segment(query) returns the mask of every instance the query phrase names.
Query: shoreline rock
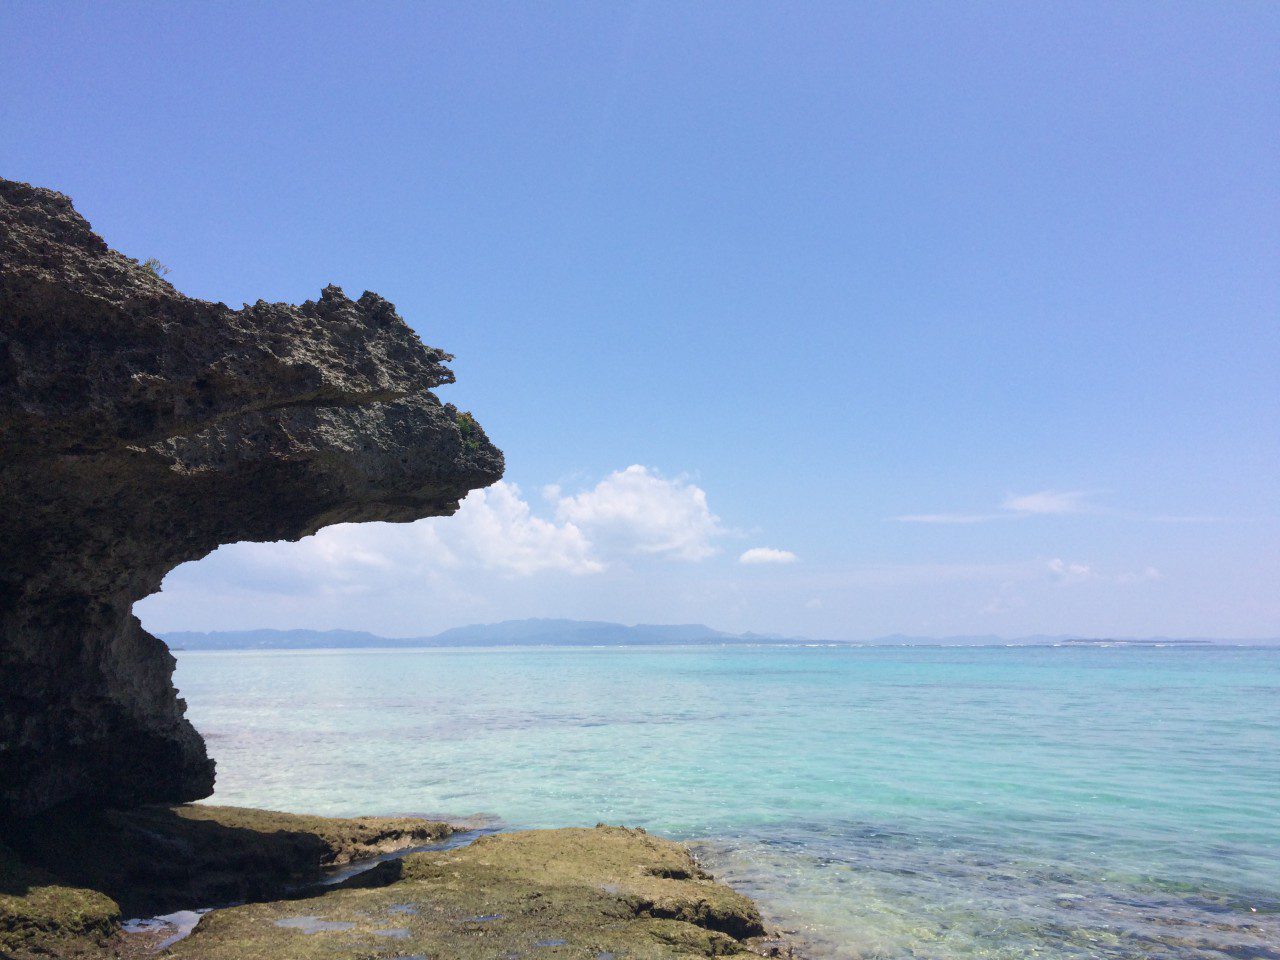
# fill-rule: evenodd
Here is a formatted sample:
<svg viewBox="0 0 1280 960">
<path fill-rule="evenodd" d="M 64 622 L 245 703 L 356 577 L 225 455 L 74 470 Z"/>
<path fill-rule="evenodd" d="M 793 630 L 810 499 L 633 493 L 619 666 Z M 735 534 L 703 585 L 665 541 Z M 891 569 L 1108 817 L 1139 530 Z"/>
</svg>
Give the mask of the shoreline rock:
<svg viewBox="0 0 1280 960">
<path fill-rule="evenodd" d="M 371 292 L 352 301 L 335 285 L 300 306 L 259 301 L 240 310 L 184 296 L 147 267 L 109 248 L 63 194 L 0 178 L 0 484 L 6 508 L 0 514 L 0 816 L 28 816 L 69 802 L 102 807 L 190 801 L 211 794 L 215 769 L 172 684 L 174 659 L 131 613 L 132 603 L 158 590 L 167 571 L 229 542 L 296 540 L 334 522 L 411 521 L 454 513 L 465 494 L 501 478 L 504 458 L 472 417 L 439 400 L 431 390 L 454 380 L 446 352 L 424 346 L 388 301 Z"/>
<path fill-rule="evenodd" d="M 6 831 L 0 851 L 0 956 L 22 960 L 53 956 L 113 960 L 152 955 L 190 960 L 253 960 L 279 957 L 354 960 L 371 956 L 428 956 L 436 960 L 511 956 L 653 958 L 704 957 L 746 952 L 791 955 L 768 932 L 753 901 L 711 878 L 683 845 L 624 827 L 572 828 L 486 835 L 463 847 L 410 852 L 329 887 L 315 886 L 328 866 L 443 840 L 456 830 L 451 824 L 408 818 L 322 818 L 241 808 L 189 805 L 84 816 L 68 810 Z M 159 954 L 148 954 L 155 940 L 119 933 L 121 917 L 149 915 L 216 905 L 189 934 Z M 250 900 L 242 906 L 219 907 L 219 903 Z"/>
<path fill-rule="evenodd" d="M 327 867 L 442 841 L 454 831 L 449 824 L 411 818 L 321 818 L 228 807 L 160 805 L 210 796 L 215 769 L 171 682 L 175 659 L 131 614 L 132 603 L 156 591 L 167 571 L 229 542 L 295 540 L 337 522 L 406 521 L 455 513 L 463 496 L 502 477 L 503 456 L 472 417 L 437 399 L 431 390 L 454 379 L 445 352 L 424 346 L 387 301 L 369 291 L 353 302 L 335 285 L 300 306 L 259 302 L 239 310 L 184 296 L 149 268 L 109 248 L 62 194 L 0 178 L 0 529 L 0 959 L 129 960 L 149 954 L 188 960 L 365 960 L 372 956 L 452 958 L 580 957 L 589 960 L 703 957 L 743 952 L 767 932 L 752 901 L 709 877 L 681 845 L 616 826 L 486 836 L 464 847 L 410 853 L 326 888 L 316 886 Z M 188 938 L 176 941 L 123 934 L 120 919 L 210 907 Z"/>
<path fill-rule="evenodd" d="M 177 806 L 148 806 L 125 811 L 104 811 L 80 808 L 59 809 L 6 826 L 0 839 L 23 864 L 72 887 L 92 889 L 112 898 L 126 917 L 144 917 L 232 902 L 278 898 L 324 880 L 329 869 L 396 851 L 441 842 L 457 831 L 452 824 L 409 817 L 330 818 L 235 807 L 194 804 Z"/>
</svg>

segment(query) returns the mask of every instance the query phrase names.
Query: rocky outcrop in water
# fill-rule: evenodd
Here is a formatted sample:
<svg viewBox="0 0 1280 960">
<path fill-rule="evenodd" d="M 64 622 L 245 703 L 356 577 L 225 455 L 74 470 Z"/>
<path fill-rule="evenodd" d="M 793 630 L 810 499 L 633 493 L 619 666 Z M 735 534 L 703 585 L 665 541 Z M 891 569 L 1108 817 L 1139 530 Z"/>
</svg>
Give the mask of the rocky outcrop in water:
<svg viewBox="0 0 1280 960">
<path fill-rule="evenodd" d="M 136 960 L 170 944 L 164 956 L 208 960 L 245 960 L 267 958 L 357 960 L 386 956 L 471 960 L 521 956 L 677 960 L 754 952 L 792 958 L 791 944 L 767 932 L 758 909 L 748 898 L 713 880 L 683 847 L 636 830 L 604 826 L 484 836 L 457 833 L 464 827 L 412 818 L 336 819 L 202 805 L 44 814 L 7 849 L 0 829 L 0 957 L 15 960 Z M 169 913 L 154 923 L 121 931 L 120 918 Z M 198 918 L 177 911 L 211 907 L 188 938 L 174 942 Z M 342 862 L 353 875 L 345 879 L 325 874 Z M 415 851 L 400 859 L 388 851 Z"/>
<path fill-rule="evenodd" d="M 30 814 L 69 800 L 104 806 L 192 800 L 211 793 L 214 767 L 172 686 L 173 658 L 130 614 L 133 602 L 157 590 L 166 571 L 228 542 L 294 540 L 332 523 L 355 521 L 404 521 L 453 513 L 467 492 L 501 477 L 503 458 L 473 419 L 433 396 L 432 388 L 452 381 L 445 352 L 423 346 L 387 301 L 370 292 L 353 301 L 333 285 L 301 306 L 260 302 L 239 310 L 183 296 L 148 268 L 108 248 L 62 194 L 0 179 L 0 700 L 0 814 Z"/>
</svg>

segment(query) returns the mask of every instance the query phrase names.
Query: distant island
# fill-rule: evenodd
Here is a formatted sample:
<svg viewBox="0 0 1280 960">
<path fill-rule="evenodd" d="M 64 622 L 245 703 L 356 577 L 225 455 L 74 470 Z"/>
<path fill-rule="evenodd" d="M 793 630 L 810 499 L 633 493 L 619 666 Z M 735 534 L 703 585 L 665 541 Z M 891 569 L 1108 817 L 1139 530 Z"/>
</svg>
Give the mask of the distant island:
<svg viewBox="0 0 1280 960">
<path fill-rule="evenodd" d="M 623 624 L 610 622 L 561 619 L 524 619 L 457 627 L 432 635 L 390 638 L 369 632 L 348 630 L 266 629 L 210 632 L 178 631 L 157 634 L 174 650 L 337 649 L 455 647 L 554 646 L 771 645 L 926 646 L 967 647 L 996 646 L 1151 646 L 1268 645 L 1280 643 L 1280 639 L 1254 640 L 1231 640 L 1211 638 L 1092 638 L 1075 635 L 1034 635 L 1009 639 L 991 635 L 936 637 L 893 635 L 858 641 L 838 641 L 770 634 L 725 632 L 700 624 Z"/>
<path fill-rule="evenodd" d="M 243 631 L 175 632 L 158 634 L 171 648 L 190 650 L 255 649 L 327 649 L 516 646 L 612 646 L 690 644 L 807 642 L 778 636 L 727 633 L 700 624 L 662 625 L 641 624 L 631 626 L 610 622 L 561 619 L 525 619 L 457 627 L 433 635 L 390 638 L 367 632 L 346 630 L 264 629 Z"/>
</svg>

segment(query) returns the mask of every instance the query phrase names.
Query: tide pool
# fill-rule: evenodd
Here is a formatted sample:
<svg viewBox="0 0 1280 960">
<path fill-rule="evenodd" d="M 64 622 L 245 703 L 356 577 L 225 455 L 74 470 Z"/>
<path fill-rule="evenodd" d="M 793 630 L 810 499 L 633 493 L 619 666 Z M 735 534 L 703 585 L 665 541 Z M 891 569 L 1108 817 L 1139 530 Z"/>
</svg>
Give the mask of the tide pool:
<svg viewBox="0 0 1280 960">
<path fill-rule="evenodd" d="M 764 646 L 178 653 L 177 683 L 219 766 L 215 802 L 338 815 L 369 813 L 496 814 L 511 828 L 623 823 L 693 842 L 711 870 L 755 897 L 774 920 L 800 933 L 816 956 L 838 958 L 1280 958 L 1280 650 L 1257 648 L 878 648 Z"/>
</svg>

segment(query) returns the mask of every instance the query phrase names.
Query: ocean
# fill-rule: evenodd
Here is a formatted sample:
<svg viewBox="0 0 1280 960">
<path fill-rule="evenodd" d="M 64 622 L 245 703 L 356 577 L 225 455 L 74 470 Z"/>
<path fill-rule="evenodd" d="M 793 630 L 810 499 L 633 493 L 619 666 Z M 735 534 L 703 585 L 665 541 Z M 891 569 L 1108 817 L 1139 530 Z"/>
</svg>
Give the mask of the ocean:
<svg viewBox="0 0 1280 960">
<path fill-rule="evenodd" d="M 219 765 L 215 802 L 336 815 L 408 813 L 497 816 L 505 828 L 626 823 L 690 842 L 709 870 L 756 898 L 768 918 L 797 935 L 815 958 L 929 958 L 933 960 L 1068 958 L 1260 960 L 1280 957 L 1280 648 L 1103 647 L 969 648 L 693 646 L 650 648 L 540 648 L 178 653 L 177 685 Z"/>
</svg>

